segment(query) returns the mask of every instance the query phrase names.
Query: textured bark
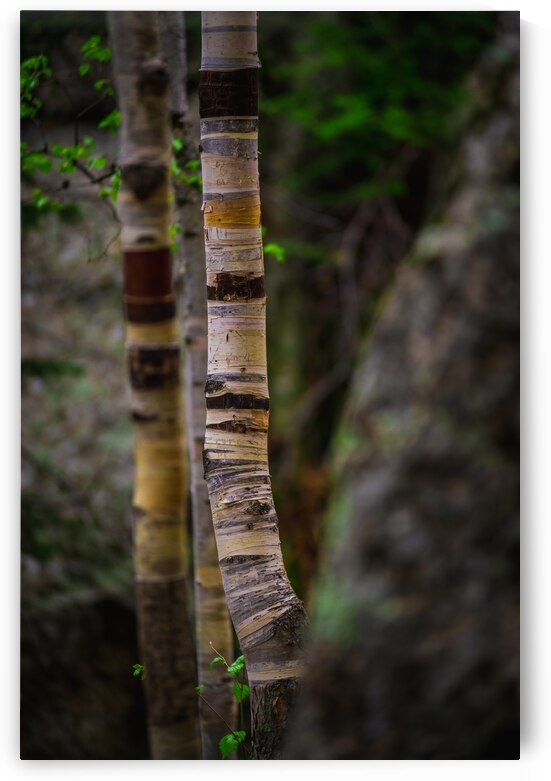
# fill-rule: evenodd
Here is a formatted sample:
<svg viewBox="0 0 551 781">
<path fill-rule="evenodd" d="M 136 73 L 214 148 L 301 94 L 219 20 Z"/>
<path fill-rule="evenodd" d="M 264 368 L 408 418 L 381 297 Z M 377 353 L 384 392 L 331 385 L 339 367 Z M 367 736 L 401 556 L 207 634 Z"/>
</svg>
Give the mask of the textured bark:
<svg viewBox="0 0 551 781">
<path fill-rule="evenodd" d="M 257 139 L 258 133 L 256 23 L 255 12 L 209 12 L 202 14 L 203 40 L 200 85 L 201 147 L 208 306 L 208 374 L 206 386 L 207 406 L 204 464 L 222 576 L 231 616 L 245 658 L 251 692 L 252 739 L 254 756 L 272 760 L 280 757 L 281 740 L 303 668 L 302 637 L 307 620 L 303 605 L 292 590 L 285 571 L 271 489 L 267 455 L 267 438 L 269 401 L 266 360 L 264 271 L 260 218 Z"/>
<path fill-rule="evenodd" d="M 167 98 L 168 72 L 159 58 L 159 38 L 157 13 L 115 12 L 108 14 L 111 42 L 113 47 L 118 97 L 122 118 L 120 160 L 122 179 L 119 200 L 119 214 L 122 226 L 121 240 L 124 259 L 124 298 L 127 323 L 126 343 L 131 399 L 131 414 L 135 430 L 134 557 L 140 645 L 146 672 L 145 682 L 151 755 L 155 759 L 198 759 L 197 705 L 194 689 L 196 678 L 192 633 L 188 612 L 186 557 L 187 545 L 184 512 L 186 493 L 185 447 L 180 382 L 180 351 L 168 234 L 171 217 L 169 203 L 169 170 L 171 143 Z"/>
<path fill-rule="evenodd" d="M 207 372 L 207 305 L 205 295 L 206 275 L 200 193 L 188 184 L 177 183 L 176 188 L 176 217 L 181 229 L 178 260 L 183 275 L 182 322 L 185 344 L 186 421 L 189 460 L 194 559 L 194 586 L 196 647 L 198 682 L 205 687 L 203 694 L 210 704 L 230 726 L 237 730 L 237 704 L 232 692 L 231 679 L 222 665 L 215 665 L 211 671 L 208 664 L 215 655 L 209 642 L 228 660 L 233 659 L 233 633 L 226 602 L 218 560 L 206 483 L 204 478 L 202 455 L 204 440 L 206 410 L 204 390 Z M 170 75 L 171 93 L 171 110 L 175 136 L 185 141 L 179 164 L 198 157 L 187 118 L 185 37 L 182 12 L 164 12 L 160 14 L 162 48 Z M 199 708 L 203 760 L 220 759 L 219 741 L 228 731 L 227 725 L 200 699 Z"/>
<path fill-rule="evenodd" d="M 519 756 L 519 606 L 518 602 L 519 418 L 519 204 L 518 13 L 503 15 L 504 31 L 471 80 L 471 113 L 446 181 L 439 188 L 440 202 L 447 205 L 423 232 L 386 301 L 381 317 L 362 351 L 334 452 L 335 490 L 326 547 L 330 558 L 320 583 L 314 612 L 315 642 L 309 650 L 313 660 L 303 685 L 294 729 L 290 730 L 289 759 L 511 759 Z"/>
</svg>

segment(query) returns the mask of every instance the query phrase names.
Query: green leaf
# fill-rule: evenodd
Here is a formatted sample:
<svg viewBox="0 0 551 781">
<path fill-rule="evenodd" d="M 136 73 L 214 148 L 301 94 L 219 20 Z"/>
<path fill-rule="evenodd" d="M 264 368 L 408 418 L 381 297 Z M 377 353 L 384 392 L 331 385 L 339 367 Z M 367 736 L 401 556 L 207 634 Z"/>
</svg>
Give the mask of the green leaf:
<svg viewBox="0 0 551 781">
<path fill-rule="evenodd" d="M 201 164 L 200 160 L 194 159 L 193 160 L 189 160 L 186 164 L 186 168 L 187 168 L 191 171 L 195 171 L 199 169 L 201 165 Z"/>
<path fill-rule="evenodd" d="M 93 35 L 81 47 L 81 52 L 85 59 L 95 60 L 101 62 L 107 62 L 111 60 L 112 54 L 109 48 L 102 45 L 100 35 Z"/>
<path fill-rule="evenodd" d="M 137 663 L 133 665 L 133 676 L 136 677 L 140 677 L 142 681 L 143 680 L 145 679 L 145 666 L 139 663 Z"/>
<path fill-rule="evenodd" d="M 79 66 L 78 70 L 79 76 L 83 77 L 89 73 L 90 73 L 91 69 L 91 65 L 87 63 L 84 63 Z"/>
<path fill-rule="evenodd" d="M 172 142 L 172 146 L 173 150 L 177 152 L 182 150 L 184 146 L 184 142 L 183 139 L 177 138 L 173 138 Z"/>
<path fill-rule="evenodd" d="M 115 109 L 102 120 L 98 123 L 98 128 L 108 128 L 111 133 L 116 133 L 122 121 L 122 117 L 120 111 Z"/>
<path fill-rule="evenodd" d="M 73 173 L 76 169 L 75 164 L 71 161 L 61 161 L 58 166 L 58 170 L 62 173 Z"/>
<path fill-rule="evenodd" d="M 107 161 L 105 156 L 99 156 L 94 158 L 90 162 L 89 167 L 92 169 L 96 169 L 100 170 L 105 167 Z"/>
<path fill-rule="evenodd" d="M 233 684 L 232 689 L 234 695 L 238 703 L 242 702 L 249 696 L 250 692 L 250 687 L 246 684 L 240 684 L 236 680 Z"/>
<path fill-rule="evenodd" d="M 236 731 L 238 732 L 228 734 L 222 737 L 219 742 L 219 746 L 222 758 L 225 759 L 237 749 L 240 743 L 243 743 L 246 736 L 246 731 Z"/>
<path fill-rule="evenodd" d="M 21 160 L 22 166 L 22 170 L 32 174 L 37 168 L 44 172 L 48 172 L 51 170 L 52 162 L 49 156 L 42 152 L 30 152 L 26 153 L 24 151 Z"/>
<path fill-rule="evenodd" d="M 280 245 L 275 243 L 269 243 L 264 246 L 264 253 L 269 254 L 274 256 L 278 262 L 284 262 L 286 255 L 284 248 Z"/>
<path fill-rule="evenodd" d="M 223 663 L 226 661 L 220 656 L 215 656 L 217 657 L 213 658 L 209 664 L 209 669 L 212 670 L 215 664 L 219 662 Z"/>
<path fill-rule="evenodd" d="M 205 689 L 204 685 L 197 685 L 194 690 L 198 694 L 204 687 Z"/>
<path fill-rule="evenodd" d="M 244 656 L 240 655 L 228 668 L 228 671 L 232 677 L 236 677 L 243 669 L 245 664 Z"/>
</svg>

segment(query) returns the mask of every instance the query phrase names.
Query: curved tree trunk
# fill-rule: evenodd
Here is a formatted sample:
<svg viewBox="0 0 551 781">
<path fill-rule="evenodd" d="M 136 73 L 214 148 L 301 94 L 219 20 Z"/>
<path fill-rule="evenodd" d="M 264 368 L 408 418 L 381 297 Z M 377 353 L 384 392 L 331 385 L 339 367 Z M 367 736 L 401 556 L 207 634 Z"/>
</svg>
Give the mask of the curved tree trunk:
<svg viewBox="0 0 551 781">
<path fill-rule="evenodd" d="M 157 13 L 117 12 L 108 14 L 110 34 L 114 52 L 119 105 L 122 115 L 122 138 L 120 154 L 122 181 L 119 197 L 119 214 L 122 225 L 121 241 L 124 260 L 124 299 L 127 324 L 126 343 L 131 395 L 131 413 L 135 428 L 134 552 L 137 603 L 141 645 L 146 674 L 145 680 L 151 750 L 154 759 L 189 759 L 198 757 L 197 711 L 193 641 L 188 612 L 184 510 L 186 478 L 183 421 L 180 387 L 180 351 L 168 234 L 170 221 L 169 192 L 169 169 L 171 145 L 167 97 L 168 75 L 160 59 Z"/>
<path fill-rule="evenodd" d="M 246 661 L 250 686 L 253 752 L 257 758 L 279 758 L 282 735 L 302 671 L 302 636 L 307 620 L 304 608 L 289 584 L 282 557 L 267 458 L 268 396 L 266 355 L 264 270 L 261 232 L 257 142 L 258 138 L 256 12 L 207 12 L 202 15 L 202 57 L 200 83 L 201 140 L 208 307 L 208 340 L 207 415 L 204 462 L 219 558 L 229 609 Z"/>
<path fill-rule="evenodd" d="M 209 670 L 209 664 L 214 654 L 209 642 L 229 661 L 233 658 L 233 634 L 221 578 L 206 483 L 204 478 L 202 454 L 204 441 L 206 409 L 204 391 L 207 372 L 207 318 L 205 258 L 200 193 L 189 184 L 178 182 L 175 187 L 176 217 L 180 226 L 179 260 L 183 273 L 183 300 L 182 321 L 185 343 L 186 418 L 187 425 L 194 556 L 194 586 L 196 645 L 198 682 L 205 687 L 204 694 L 210 705 L 236 730 L 237 704 L 232 692 L 231 679 L 224 667 L 218 664 Z M 184 147 L 178 155 L 180 165 L 185 171 L 185 162 L 198 158 L 198 152 L 192 139 L 187 117 L 186 58 L 184 19 L 182 12 L 163 12 L 159 14 L 163 55 L 170 73 L 171 89 L 171 111 L 174 135 L 184 141 Z M 203 700 L 199 700 L 203 760 L 220 759 L 219 741 L 228 730 L 224 723 Z"/>
</svg>

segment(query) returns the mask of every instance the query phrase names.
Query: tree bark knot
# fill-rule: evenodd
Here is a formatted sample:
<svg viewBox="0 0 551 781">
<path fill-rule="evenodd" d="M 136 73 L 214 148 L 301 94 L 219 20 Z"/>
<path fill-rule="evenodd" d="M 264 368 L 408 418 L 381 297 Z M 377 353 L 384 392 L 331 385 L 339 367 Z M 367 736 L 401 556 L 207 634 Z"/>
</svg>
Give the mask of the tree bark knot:
<svg viewBox="0 0 551 781">
<path fill-rule="evenodd" d="M 145 201 L 157 188 L 165 183 L 167 176 L 167 171 L 165 166 L 161 165 L 152 165 L 145 163 L 132 163 L 123 166 L 121 169 L 121 176 L 124 183 L 133 193 L 138 200 Z"/>
<path fill-rule="evenodd" d="M 169 83 L 169 77 L 167 69 L 163 62 L 159 59 L 155 58 L 146 62 L 141 66 L 137 85 L 139 93 L 143 96 L 158 96 L 166 91 Z"/>
</svg>

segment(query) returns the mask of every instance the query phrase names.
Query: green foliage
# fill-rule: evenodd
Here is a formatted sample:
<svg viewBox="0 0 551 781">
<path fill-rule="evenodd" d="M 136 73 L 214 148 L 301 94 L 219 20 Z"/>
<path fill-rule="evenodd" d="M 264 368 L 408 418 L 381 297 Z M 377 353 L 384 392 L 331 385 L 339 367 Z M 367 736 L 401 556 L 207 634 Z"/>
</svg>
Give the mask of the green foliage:
<svg viewBox="0 0 551 781">
<path fill-rule="evenodd" d="M 286 255 L 285 250 L 281 245 L 272 242 L 264 245 L 264 254 L 271 255 L 275 257 L 278 262 L 284 262 Z"/>
<path fill-rule="evenodd" d="M 43 80 L 48 79 L 52 77 L 52 71 L 49 65 L 48 58 L 44 55 L 36 55 L 25 60 L 21 63 L 20 70 L 20 114 L 22 118 L 28 117 L 34 119 L 38 111 L 42 105 L 42 101 L 35 96 L 35 91 L 40 85 Z"/>
<path fill-rule="evenodd" d="M 113 109 L 104 119 L 99 122 L 98 127 L 99 129 L 107 128 L 111 133 L 116 134 L 120 126 L 122 119 L 121 112 L 117 109 Z"/>
<path fill-rule="evenodd" d="M 54 144 L 49 148 L 47 141 L 42 149 L 30 149 L 27 142 L 20 142 L 21 171 L 24 177 L 32 182 L 36 173 L 49 174 L 55 165 L 57 172 L 70 176 L 78 170 L 85 174 L 92 183 L 101 184 L 98 188 L 98 195 L 116 201 L 120 185 L 120 171 L 112 164 L 110 172 L 99 174 L 109 165 L 106 156 L 97 153 L 94 139 L 88 135 L 79 140 L 77 132 L 77 142 L 68 145 Z M 20 92 L 21 117 L 34 119 L 42 103 L 34 94 L 42 81 L 53 76 L 46 55 L 39 54 L 28 58 L 21 63 Z M 74 220 L 81 212 L 75 202 L 61 200 L 44 191 L 41 187 L 34 187 L 31 198 L 22 205 L 22 223 L 24 228 L 36 226 L 41 216 L 54 212 L 63 218 Z M 94 35 L 80 48 L 85 62 L 78 65 L 79 76 L 84 77 L 92 73 L 95 63 L 109 63 L 111 56 L 110 49 L 102 44 L 100 36 Z M 121 122 L 120 112 L 114 109 L 97 124 L 100 129 L 107 128 L 112 134 L 117 132 Z M 106 78 L 95 80 L 94 87 L 100 94 L 101 99 L 114 94 Z M 70 183 L 67 179 L 60 189 L 67 189 Z M 108 184 L 102 184 L 104 180 L 109 180 Z"/>
<path fill-rule="evenodd" d="M 112 58 L 112 54 L 110 49 L 102 44 L 101 37 L 98 35 L 92 35 L 81 47 L 81 52 L 85 60 L 95 61 L 105 63 L 109 62 Z"/>
<path fill-rule="evenodd" d="M 238 746 L 245 741 L 246 732 L 242 731 L 233 732 L 223 736 L 219 742 L 219 746 L 222 758 L 225 759 L 240 747 Z"/>
<path fill-rule="evenodd" d="M 21 359 L 21 376 L 23 382 L 32 377 L 37 377 L 47 381 L 68 376 L 82 376 L 85 372 L 85 367 L 81 364 L 71 360 L 46 358 L 31 357 Z"/>
<path fill-rule="evenodd" d="M 306 193 L 324 206 L 361 197 L 378 197 L 386 183 L 389 165 L 406 145 L 419 149 L 445 142 L 449 135 L 450 121 L 463 99 L 462 79 L 492 35 L 494 22 L 492 13 L 468 13 L 338 12 L 296 13 L 294 33 L 285 37 L 283 53 L 271 40 L 260 40 L 265 68 L 260 112 L 268 120 L 262 124 L 274 138 L 284 138 L 290 126 L 301 129 L 295 134 L 296 158 L 302 161 L 284 177 L 284 185 Z M 276 21 L 266 34 L 283 41 Z M 360 193 L 357 188 L 363 183 L 371 183 L 371 192 Z"/>
<path fill-rule="evenodd" d="M 178 250 L 178 245 L 177 238 L 181 235 L 182 231 L 181 226 L 177 223 L 172 223 L 169 227 L 169 238 L 171 251 L 176 254 Z"/>
<path fill-rule="evenodd" d="M 245 660 L 243 654 L 236 658 L 232 663 L 228 663 L 224 656 L 218 653 L 209 663 L 209 669 L 212 670 L 216 664 L 220 664 L 224 665 L 231 677 L 235 679 L 232 685 L 232 692 L 239 706 L 240 720 L 240 727 L 243 727 L 243 702 L 250 696 L 250 687 L 244 682 L 245 674 Z M 237 731 L 233 731 L 230 726 L 210 704 L 203 696 L 200 692 L 206 687 L 203 685 L 199 685 L 195 687 L 195 691 L 199 696 L 216 714 L 226 725 L 230 729 L 230 733 L 226 734 L 220 741 L 219 746 L 223 760 L 225 759 L 242 745 L 244 750 L 249 756 L 245 743 L 246 731 L 241 729 Z M 211 643 L 211 647 L 216 651 Z"/>
<path fill-rule="evenodd" d="M 245 664 L 244 656 L 241 655 L 232 663 L 227 667 L 228 672 L 232 677 L 236 677 L 240 675 L 244 670 Z"/>
<path fill-rule="evenodd" d="M 102 186 L 98 194 L 102 197 L 107 197 L 116 202 L 121 182 L 121 172 L 119 168 L 116 168 L 114 172 L 110 178 L 110 184 Z"/>
<path fill-rule="evenodd" d="M 238 703 L 242 702 L 249 696 L 250 692 L 250 687 L 246 684 L 240 684 L 238 681 L 234 682 L 232 687 L 232 691 Z"/>
<path fill-rule="evenodd" d="M 143 681 L 146 677 L 145 666 L 139 663 L 135 663 L 133 666 L 133 677 L 139 678 Z"/>
<path fill-rule="evenodd" d="M 176 155 L 171 159 L 170 171 L 176 184 L 191 186 L 201 192 L 202 190 L 202 177 L 194 172 L 200 169 L 200 160 L 196 159 L 191 159 L 184 163 L 182 167 Z M 181 139 L 173 139 L 173 148 L 176 153 L 183 149 L 184 143 Z"/>
</svg>

